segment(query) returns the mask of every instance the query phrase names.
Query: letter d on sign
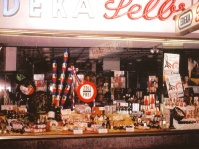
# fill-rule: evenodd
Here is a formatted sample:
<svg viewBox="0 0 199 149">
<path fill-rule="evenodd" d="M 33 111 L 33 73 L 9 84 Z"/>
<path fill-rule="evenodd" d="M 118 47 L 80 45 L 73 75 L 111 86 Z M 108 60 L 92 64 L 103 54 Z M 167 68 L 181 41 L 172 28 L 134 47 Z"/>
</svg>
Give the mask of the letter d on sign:
<svg viewBox="0 0 199 149">
<path fill-rule="evenodd" d="M 13 1 L 14 1 L 14 7 L 13 8 L 9 10 L 9 5 L 10 3 L 9 2 L 10 0 L 4 0 L 3 9 L 3 16 L 7 16 L 7 17 L 15 15 L 18 11 L 20 6 L 20 4 L 19 0 L 11 0 Z"/>
</svg>

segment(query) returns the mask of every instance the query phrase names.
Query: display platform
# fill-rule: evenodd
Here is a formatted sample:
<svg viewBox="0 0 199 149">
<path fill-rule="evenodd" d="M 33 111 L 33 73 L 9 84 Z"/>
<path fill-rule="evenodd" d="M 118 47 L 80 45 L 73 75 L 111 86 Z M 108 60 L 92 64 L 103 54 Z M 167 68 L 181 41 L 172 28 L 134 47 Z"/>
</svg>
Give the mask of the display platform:
<svg viewBox="0 0 199 149">
<path fill-rule="evenodd" d="M 155 130 L 149 129 L 151 130 L 135 130 L 135 132 L 131 132 L 127 133 L 125 132 L 115 133 L 93 134 L 75 134 L 77 135 L 55 133 L 51 135 L 50 134 L 42 133 L 33 134 L 31 135 L 27 133 L 23 134 L 5 136 L 0 136 L 0 148 L 5 149 L 15 148 L 16 149 L 20 148 L 21 149 L 30 148 L 35 149 L 46 148 L 51 149 L 71 148 L 75 149 L 78 148 L 85 149 L 83 148 L 90 149 L 94 149 L 92 148 L 99 149 L 115 149 L 149 148 L 178 148 L 197 149 L 199 146 L 199 130 Z"/>
</svg>

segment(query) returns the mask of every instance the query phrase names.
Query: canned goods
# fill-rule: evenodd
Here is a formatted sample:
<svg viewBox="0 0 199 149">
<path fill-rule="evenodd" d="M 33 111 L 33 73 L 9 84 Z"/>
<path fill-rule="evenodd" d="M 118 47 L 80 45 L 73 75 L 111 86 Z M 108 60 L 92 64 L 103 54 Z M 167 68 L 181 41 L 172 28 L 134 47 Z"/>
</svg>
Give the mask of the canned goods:
<svg viewBox="0 0 199 149">
<path fill-rule="evenodd" d="M 62 64 L 62 72 L 64 72 L 65 74 L 67 65 L 65 62 Z"/>
<path fill-rule="evenodd" d="M 68 50 L 65 50 L 64 55 L 64 56 L 63 60 L 66 61 L 68 60 Z"/>
<path fill-rule="evenodd" d="M 60 76 L 60 82 L 63 83 L 65 78 L 65 74 L 63 72 Z"/>
<path fill-rule="evenodd" d="M 58 87 L 58 93 L 60 94 L 61 93 L 63 88 L 63 84 L 60 84 Z"/>
<path fill-rule="evenodd" d="M 57 75 L 58 74 L 54 73 L 52 75 L 52 81 L 55 83 L 57 80 Z"/>
<path fill-rule="evenodd" d="M 52 64 L 52 71 L 55 72 L 57 71 L 57 64 L 55 59 Z"/>
</svg>

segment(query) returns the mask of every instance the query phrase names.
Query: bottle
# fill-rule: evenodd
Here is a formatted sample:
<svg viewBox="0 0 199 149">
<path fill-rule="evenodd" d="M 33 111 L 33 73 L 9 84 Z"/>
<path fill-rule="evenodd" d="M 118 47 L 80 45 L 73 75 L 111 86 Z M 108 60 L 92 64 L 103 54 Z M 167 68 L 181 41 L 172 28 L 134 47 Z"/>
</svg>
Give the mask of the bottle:
<svg viewBox="0 0 199 149">
<path fill-rule="evenodd" d="M 117 112 L 119 115 L 121 111 L 121 107 L 119 101 L 117 104 Z"/>
<path fill-rule="evenodd" d="M 105 122 L 102 123 L 102 128 L 106 128 Z"/>
<path fill-rule="evenodd" d="M 132 103 L 130 101 L 128 104 L 128 114 L 131 115 L 132 113 Z"/>
<path fill-rule="evenodd" d="M 150 94 L 150 103 L 153 104 L 155 103 L 155 99 L 154 94 Z"/>
<path fill-rule="evenodd" d="M 37 128 L 40 129 L 41 127 L 41 122 L 40 118 L 37 118 L 36 123 Z"/>
<path fill-rule="evenodd" d="M 41 124 L 42 132 L 45 132 L 46 130 L 46 116 L 42 116 L 41 120 Z"/>
<path fill-rule="evenodd" d="M 165 125 L 167 125 L 166 118 L 164 115 L 162 119 L 163 123 L 162 121 L 162 126 L 164 129 L 168 126 Z"/>
<path fill-rule="evenodd" d="M 48 120 L 55 120 L 55 107 L 53 106 L 52 105 L 48 113 Z"/>
<path fill-rule="evenodd" d="M 109 117 L 107 117 L 106 121 L 107 119 L 106 123 L 106 127 L 107 129 L 111 129 L 111 127 Z"/>
<path fill-rule="evenodd" d="M 61 108 L 60 107 L 56 107 L 55 110 L 55 120 L 57 121 L 61 121 L 61 110 L 60 112 Z"/>
</svg>

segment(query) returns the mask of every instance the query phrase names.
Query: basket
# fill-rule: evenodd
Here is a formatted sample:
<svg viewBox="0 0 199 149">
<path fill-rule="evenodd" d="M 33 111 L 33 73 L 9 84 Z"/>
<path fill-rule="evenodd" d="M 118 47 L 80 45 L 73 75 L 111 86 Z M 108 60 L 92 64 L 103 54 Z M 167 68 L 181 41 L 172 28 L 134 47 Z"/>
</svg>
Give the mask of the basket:
<svg viewBox="0 0 199 149">
<path fill-rule="evenodd" d="M 175 107 L 172 111 L 173 118 L 178 121 L 181 121 L 185 116 L 185 114 L 183 110 L 178 107 Z"/>
</svg>

